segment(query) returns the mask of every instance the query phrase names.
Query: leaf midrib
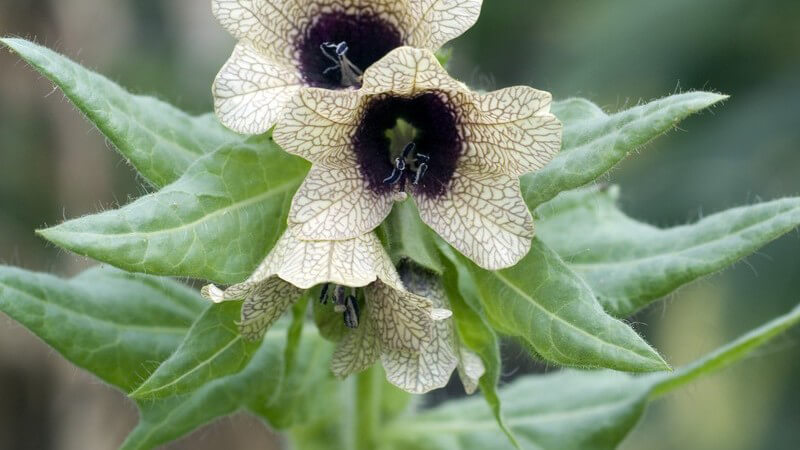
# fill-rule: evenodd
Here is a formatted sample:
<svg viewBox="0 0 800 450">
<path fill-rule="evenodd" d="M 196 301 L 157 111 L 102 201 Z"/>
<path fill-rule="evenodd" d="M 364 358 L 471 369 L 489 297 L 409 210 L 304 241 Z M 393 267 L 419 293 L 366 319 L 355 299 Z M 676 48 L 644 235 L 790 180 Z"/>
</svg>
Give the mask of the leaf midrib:
<svg viewBox="0 0 800 450">
<path fill-rule="evenodd" d="M 59 310 L 67 314 L 81 318 L 93 320 L 117 328 L 134 331 L 148 333 L 178 334 L 182 335 L 187 332 L 188 327 L 149 326 L 118 323 L 107 319 L 87 314 L 86 312 L 73 310 L 63 305 L 49 301 L 45 298 L 41 298 L 6 282 L 0 280 L 0 286 L 11 291 L 16 292 L 21 295 Z"/>
<path fill-rule="evenodd" d="M 662 258 L 677 257 L 685 253 L 707 246 L 712 245 L 729 238 L 740 235 L 756 227 L 760 226 L 777 218 L 800 211 L 800 207 L 795 207 L 783 211 L 776 215 L 758 221 L 752 224 L 739 229 L 730 234 L 726 234 L 699 243 L 695 243 L 675 251 L 669 251 L 643 256 L 639 256 L 629 259 L 614 261 L 607 261 L 572 263 L 567 264 L 571 267 L 580 269 L 585 268 L 610 267 L 615 267 L 636 264 L 651 260 L 656 260 Z M 659 230 L 662 232 L 668 232 L 672 230 Z"/>
<path fill-rule="evenodd" d="M 550 317 L 555 320 L 601 344 L 624 351 L 626 354 L 633 355 L 638 359 L 646 361 L 650 363 L 658 361 L 646 357 L 630 349 L 625 348 L 613 343 L 606 341 L 567 321 L 546 308 L 518 287 L 499 272 L 494 272 L 495 276 L 519 295 L 544 312 Z"/>
<path fill-rule="evenodd" d="M 150 236 L 175 232 L 197 226 L 216 217 L 236 210 L 241 209 L 275 195 L 284 194 L 286 191 L 299 184 L 299 180 L 293 179 L 260 194 L 231 204 L 223 208 L 214 211 L 190 222 L 182 224 L 176 227 L 159 229 L 154 231 L 138 231 L 123 233 L 100 233 L 87 231 L 69 230 L 61 229 L 70 222 L 55 227 L 37 231 L 37 232 L 46 236 L 49 234 L 65 234 L 95 236 L 131 237 Z"/>
</svg>

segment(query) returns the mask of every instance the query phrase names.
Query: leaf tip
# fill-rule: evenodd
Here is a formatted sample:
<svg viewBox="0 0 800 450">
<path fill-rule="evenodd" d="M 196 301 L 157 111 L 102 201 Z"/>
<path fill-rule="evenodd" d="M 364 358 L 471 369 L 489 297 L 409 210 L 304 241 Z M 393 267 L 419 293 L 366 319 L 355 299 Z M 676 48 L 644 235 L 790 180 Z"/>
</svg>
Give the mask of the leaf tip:
<svg viewBox="0 0 800 450">
<path fill-rule="evenodd" d="M 654 351 L 654 358 L 652 358 L 653 364 L 651 368 L 653 372 L 664 372 L 662 371 L 672 372 L 673 368 L 666 361 L 661 355 Z"/>
<path fill-rule="evenodd" d="M 145 383 L 134 390 L 128 394 L 128 397 L 134 400 L 140 401 L 141 400 L 145 400 L 153 397 L 154 390 L 148 388 Z"/>
<path fill-rule="evenodd" d="M 727 100 L 730 98 L 730 95 L 715 92 L 705 91 L 701 91 L 702 97 L 702 103 L 698 109 L 704 109 Z"/>
</svg>

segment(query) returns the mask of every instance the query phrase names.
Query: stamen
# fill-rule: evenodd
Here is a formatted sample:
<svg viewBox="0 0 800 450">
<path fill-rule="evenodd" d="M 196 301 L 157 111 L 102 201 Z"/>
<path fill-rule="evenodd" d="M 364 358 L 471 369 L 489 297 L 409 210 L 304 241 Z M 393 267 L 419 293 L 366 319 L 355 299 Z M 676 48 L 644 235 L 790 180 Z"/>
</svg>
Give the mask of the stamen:
<svg viewBox="0 0 800 450">
<path fill-rule="evenodd" d="M 330 287 L 330 283 L 325 283 L 322 288 L 321 293 L 319 300 L 321 304 L 326 305 L 328 302 L 328 291 Z"/>
<path fill-rule="evenodd" d="M 322 75 L 327 75 L 330 71 L 339 70 L 341 74 L 341 84 L 347 87 L 360 85 L 363 73 L 358 67 L 347 58 L 346 54 L 349 50 L 348 44 L 344 41 L 337 43 L 329 42 L 325 42 L 320 45 L 320 49 L 325 57 L 332 61 L 334 65 L 325 69 Z"/>
<path fill-rule="evenodd" d="M 405 169 L 406 169 L 406 164 L 403 158 L 399 157 L 395 159 L 395 166 L 392 172 L 388 177 L 383 180 L 383 183 L 386 184 L 393 185 L 399 182 Z"/>
<path fill-rule="evenodd" d="M 357 328 L 359 324 L 359 311 L 357 299 L 354 295 L 348 295 L 345 300 L 345 305 L 344 303 L 345 310 L 343 316 L 344 322 L 347 327 L 353 329 Z"/>
<path fill-rule="evenodd" d="M 383 180 L 383 184 L 393 185 L 397 184 L 402 178 L 403 174 L 407 167 L 407 159 L 416 151 L 416 143 L 410 141 L 404 148 L 401 156 L 395 159 L 395 165 L 390 175 Z M 414 175 L 413 185 L 417 185 L 424 176 L 429 168 L 428 163 L 430 160 L 430 156 L 422 153 L 416 153 L 414 156 L 414 162 L 417 167 L 416 171 L 411 171 Z"/>
<path fill-rule="evenodd" d="M 418 185 L 420 180 L 424 177 L 429 167 L 427 163 L 428 163 L 430 159 L 429 155 L 421 153 L 417 153 L 415 157 L 415 162 L 417 166 L 417 169 L 415 173 L 415 178 L 413 182 L 414 185 Z"/>
<path fill-rule="evenodd" d="M 338 313 L 345 312 L 346 309 L 345 304 L 345 287 L 340 285 L 336 287 L 335 296 L 334 311 Z"/>
<path fill-rule="evenodd" d="M 420 181 L 427 171 L 428 167 L 429 166 L 425 163 L 421 163 L 423 164 L 420 164 L 416 172 L 414 181 L 413 182 L 414 185 L 418 185 Z"/>
</svg>

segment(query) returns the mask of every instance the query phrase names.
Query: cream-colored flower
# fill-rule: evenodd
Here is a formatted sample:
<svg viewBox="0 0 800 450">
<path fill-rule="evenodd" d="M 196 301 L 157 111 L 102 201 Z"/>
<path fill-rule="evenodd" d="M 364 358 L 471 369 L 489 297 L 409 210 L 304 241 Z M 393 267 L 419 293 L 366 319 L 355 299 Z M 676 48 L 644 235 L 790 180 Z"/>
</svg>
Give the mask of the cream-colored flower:
<svg viewBox="0 0 800 450">
<path fill-rule="evenodd" d="M 233 53 L 216 78 L 213 89 L 217 114 L 224 124 L 238 132 L 254 134 L 266 131 L 274 125 L 283 112 L 285 103 L 303 85 L 336 89 L 358 86 L 363 71 L 393 49 L 405 45 L 435 50 L 448 41 L 458 36 L 475 23 L 480 12 L 482 0 L 212 0 L 212 9 L 218 20 L 238 41 Z"/>
<path fill-rule="evenodd" d="M 485 368 L 480 358 L 474 353 L 460 345 L 455 333 L 452 318 L 435 322 L 433 332 L 428 340 L 424 341 L 419 351 L 413 352 L 398 350 L 385 351 L 380 357 L 389 381 L 399 387 L 409 392 L 420 394 L 446 386 L 454 369 L 458 368 L 460 377 L 467 393 L 471 394 L 476 390 L 479 378 L 484 374 Z M 434 307 L 445 311 L 449 310 L 449 303 L 440 281 L 435 275 L 419 267 L 407 262 L 399 268 L 403 283 L 409 291 L 432 301 Z"/>
<path fill-rule="evenodd" d="M 528 252 L 534 232 L 532 218 L 520 194 L 519 175 L 542 168 L 559 151 L 562 125 L 549 111 L 551 97 L 549 93 L 526 87 L 513 87 L 485 94 L 473 93 L 463 84 L 450 78 L 430 51 L 403 47 L 391 52 L 364 72 L 362 88 L 357 91 L 337 91 L 304 87 L 291 101 L 291 106 L 273 134 L 274 140 L 287 151 L 315 163 L 294 199 L 288 222 L 301 239 L 348 239 L 372 230 L 386 218 L 394 202 L 404 200 L 407 193 L 414 197 L 423 220 L 448 242 L 479 265 L 492 270 L 512 266 Z"/>
<path fill-rule="evenodd" d="M 404 360 L 388 359 L 383 364 L 389 364 L 393 373 L 401 370 L 414 371 L 416 366 L 414 355 L 430 353 L 431 343 L 436 342 L 442 328 L 438 324 L 451 315 L 443 303 L 430 300 L 406 290 L 389 257 L 374 234 L 370 233 L 350 240 L 332 241 L 302 241 L 296 238 L 291 231 L 287 231 L 264 261 L 248 280 L 223 290 L 213 285 L 206 285 L 202 290 L 203 295 L 215 302 L 243 300 L 240 327 L 243 337 L 248 340 L 257 340 L 263 337 L 269 327 L 302 296 L 307 289 L 323 283 L 322 300 L 333 300 L 333 310 L 343 315 L 343 323 L 351 330 L 340 343 L 331 361 L 332 372 L 341 377 L 364 370 L 376 362 L 382 354 L 401 355 L 408 360 L 409 368 L 403 369 Z M 406 387 L 409 392 L 420 392 L 417 384 Z"/>
<path fill-rule="evenodd" d="M 335 284 L 331 296 L 354 328 L 360 328 L 358 310 L 347 312 L 345 306 L 355 288 L 363 288 L 370 312 L 372 325 L 378 330 L 377 336 L 383 348 L 415 350 L 431 335 L 433 323 L 437 313 L 429 300 L 406 291 L 389 257 L 374 234 L 370 233 L 348 240 L 334 241 L 304 241 L 297 239 L 291 231 L 286 231 L 262 263 L 247 280 L 223 290 L 213 285 L 207 285 L 202 290 L 203 295 L 215 302 L 243 300 L 240 327 L 243 336 L 250 341 L 260 339 L 269 327 L 308 289 L 320 284 Z"/>
</svg>

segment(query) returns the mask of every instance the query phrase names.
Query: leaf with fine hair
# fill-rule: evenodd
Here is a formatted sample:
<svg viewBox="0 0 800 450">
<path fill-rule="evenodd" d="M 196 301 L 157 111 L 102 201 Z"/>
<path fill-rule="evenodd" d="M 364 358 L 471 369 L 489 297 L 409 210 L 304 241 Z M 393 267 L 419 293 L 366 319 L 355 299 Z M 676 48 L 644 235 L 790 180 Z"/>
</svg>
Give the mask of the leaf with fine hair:
<svg viewBox="0 0 800 450">
<path fill-rule="evenodd" d="M 667 229 L 660 229 L 630 218 L 617 207 L 619 188 L 613 187 L 593 187 L 562 194 L 537 209 L 539 238 L 558 253 L 590 286 L 607 312 L 618 317 L 627 317 L 690 282 L 728 267 L 771 241 L 800 226 L 800 198 L 792 197 L 726 210 L 706 217 L 696 223 Z"/>
<path fill-rule="evenodd" d="M 104 134 L 143 177 L 155 186 L 160 187 L 177 180 L 196 159 L 224 145 L 241 141 L 242 137 L 222 126 L 213 114 L 192 116 L 166 103 L 152 97 L 133 95 L 112 81 L 47 48 L 19 38 L 2 38 L 2 42 L 63 91 L 64 95 Z"/>
<path fill-rule="evenodd" d="M 320 338 L 313 327 L 291 327 L 286 319 L 271 328 L 262 342 L 251 347 L 233 345 L 215 355 L 208 349 L 223 349 L 230 336 L 222 330 L 234 330 L 240 304 L 236 303 L 209 306 L 196 292 L 172 280 L 123 272 L 109 268 L 91 269 L 72 279 L 67 280 L 14 268 L 0 266 L 0 310 L 27 328 L 71 362 L 127 393 L 133 391 L 154 368 L 169 357 L 170 362 L 155 372 L 153 378 L 173 383 L 161 391 L 181 394 L 170 396 L 152 395 L 136 402 L 141 412 L 140 422 L 122 447 L 130 449 L 149 449 L 173 440 L 210 421 L 237 411 L 246 410 L 263 418 L 278 429 L 322 418 L 315 402 L 322 394 L 337 394 L 338 387 L 327 367 L 333 345 Z M 198 358 L 192 365 L 188 358 L 193 356 Z"/>
<path fill-rule="evenodd" d="M 502 333 L 519 338 L 543 358 L 561 365 L 585 368 L 608 368 L 626 371 L 654 371 L 670 369 L 666 363 L 630 326 L 608 315 L 598 302 L 589 286 L 561 260 L 559 256 L 538 239 L 534 239 L 531 251 L 514 267 L 493 272 L 484 270 L 459 255 L 460 263 L 470 271 L 478 297 L 492 326 Z"/>
<path fill-rule="evenodd" d="M 123 449 L 149 449 L 176 439 L 213 420 L 241 411 L 248 411 L 263 418 L 278 429 L 323 420 L 324 410 L 316 406 L 317 399 L 336 391 L 338 386 L 328 369 L 328 360 L 332 352 L 332 345 L 319 337 L 314 328 L 304 327 L 298 342 L 292 351 L 288 352 L 287 334 L 289 327 L 288 321 L 282 320 L 272 326 L 256 350 L 242 346 L 233 346 L 231 351 L 239 356 L 229 355 L 213 362 L 224 365 L 197 377 L 190 385 L 184 386 L 185 394 L 157 399 L 143 399 L 136 402 L 141 410 L 140 422 L 122 445 Z M 230 306 L 217 306 L 222 312 L 199 320 L 217 320 L 216 326 L 227 328 L 233 327 L 237 316 L 229 310 Z M 222 349 L 229 338 L 220 333 L 215 342 L 204 344 Z M 287 353 L 295 355 L 291 363 L 286 359 Z M 183 345 L 187 350 L 200 343 Z M 182 357 L 188 362 L 189 352 Z"/>
<path fill-rule="evenodd" d="M 674 95 L 610 115 L 603 112 L 599 107 L 584 99 L 572 99 L 553 103 L 553 112 L 563 123 L 562 149 L 549 164 L 542 169 L 521 178 L 521 188 L 526 202 L 531 210 L 562 192 L 583 186 L 593 181 L 608 171 L 632 152 L 673 128 L 682 120 L 727 98 L 723 95 L 707 92 L 688 92 Z"/>
<path fill-rule="evenodd" d="M 650 402 L 704 375 L 712 373 L 740 360 L 753 350 L 762 346 L 800 321 L 800 306 L 790 312 L 746 334 L 729 344 L 685 367 L 670 373 L 661 373 L 638 376 L 609 371 L 583 371 L 565 370 L 543 376 L 526 376 L 501 389 L 500 397 L 503 401 L 507 422 L 524 448 L 548 450 L 611 450 L 617 447 L 636 425 Z M 388 425 L 382 434 L 388 447 L 413 450 L 460 450 L 507 449 L 511 447 L 501 432 L 495 426 L 492 413 L 485 403 L 477 399 L 467 399 L 447 402 L 430 410 L 403 417 Z"/>
<path fill-rule="evenodd" d="M 127 270 L 157 275 L 182 276 L 206 279 L 222 284 L 230 284 L 244 280 L 265 256 L 283 232 L 291 198 L 307 172 L 308 164 L 299 158 L 286 154 L 268 137 L 255 137 L 247 142 L 224 147 L 197 160 L 178 181 L 155 193 L 147 195 L 119 209 L 79 218 L 37 232 L 49 241 L 80 254 Z"/>
<path fill-rule="evenodd" d="M 107 382 L 125 391 L 133 389 L 153 368 L 170 355 L 206 304 L 197 294 L 181 284 L 168 280 L 126 273 L 110 268 L 91 269 L 70 280 L 9 267 L 0 266 L 0 310 L 27 328 L 77 366 L 85 369 Z"/>
<path fill-rule="evenodd" d="M 240 316 L 241 302 L 228 302 L 209 307 L 194 324 L 177 350 L 165 361 L 130 395 L 134 398 L 146 401 L 156 398 L 163 398 L 190 392 L 210 381 L 241 370 L 248 364 L 259 345 L 243 339 L 235 322 Z M 279 330 L 275 332 L 285 334 L 285 330 Z"/>
</svg>

